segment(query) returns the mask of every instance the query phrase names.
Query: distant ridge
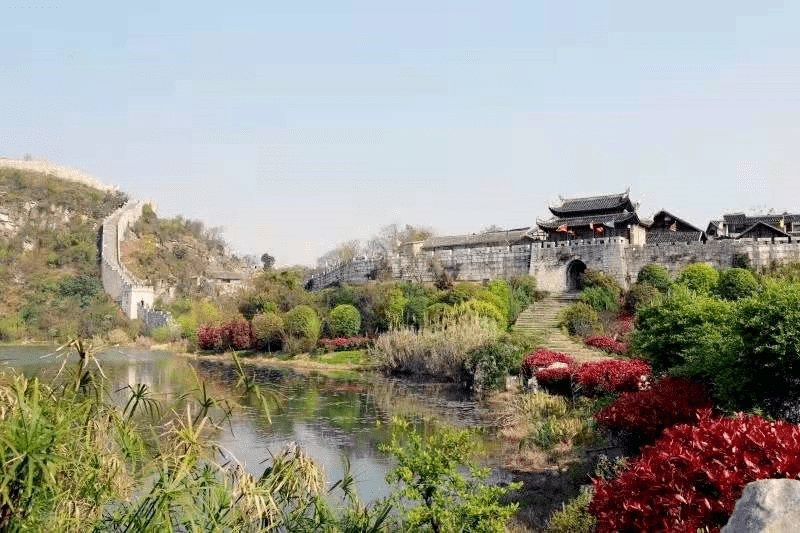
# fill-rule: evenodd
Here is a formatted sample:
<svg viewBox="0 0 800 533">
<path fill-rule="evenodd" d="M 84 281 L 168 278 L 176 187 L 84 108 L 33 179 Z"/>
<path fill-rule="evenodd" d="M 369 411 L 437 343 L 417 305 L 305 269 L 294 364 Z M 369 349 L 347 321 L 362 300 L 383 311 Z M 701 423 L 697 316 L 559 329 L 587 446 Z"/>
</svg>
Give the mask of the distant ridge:
<svg viewBox="0 0 800 533">
<path fill-rule="evenodd" d="M 41 172 L 61 179 L 80 183 L 107 192 L 117 191 L 117 187 L 110 186 L 104 184 L 94 177 L 74 169 L 54 164 L 47 161 L 33 160 L 21 160 L 8 158 L 0 156 L 0 168 L 11 168 L 30 171 Z"/>
</svg>

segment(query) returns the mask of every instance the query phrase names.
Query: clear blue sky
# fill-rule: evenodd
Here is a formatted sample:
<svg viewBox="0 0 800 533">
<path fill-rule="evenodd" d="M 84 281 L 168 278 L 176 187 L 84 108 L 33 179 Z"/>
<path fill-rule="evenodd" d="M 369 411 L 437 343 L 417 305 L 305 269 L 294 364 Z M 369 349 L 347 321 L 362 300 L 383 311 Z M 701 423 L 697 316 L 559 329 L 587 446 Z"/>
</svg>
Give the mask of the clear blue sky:
<svg viewBox="0 0 800 533">
<path fill-rule="evenodd" d="M 302 0 L 243 2 L 68 2 L 40 0 L 36 7 L 0 5 L 0 155 L 19 156 L 26 153 L 83 170 L 142 199 L 154 199 L 163 215 L 181 214 L 223 227 L 232 247 L 244 253 L 272 252 L 280 264 L 310 263 L 341 240 L 368 237 L 390 222 L 430 225 L 441 233 L 469 233 L 491 224 L 512 227 L 533 224 L 556 197 L 631 189 L 645 216 L 663 207 L 702 226 L 723 210 L 758 208 L 800 210 L 800 2 L 734 1 L 613 2 Z"/>
</svg>

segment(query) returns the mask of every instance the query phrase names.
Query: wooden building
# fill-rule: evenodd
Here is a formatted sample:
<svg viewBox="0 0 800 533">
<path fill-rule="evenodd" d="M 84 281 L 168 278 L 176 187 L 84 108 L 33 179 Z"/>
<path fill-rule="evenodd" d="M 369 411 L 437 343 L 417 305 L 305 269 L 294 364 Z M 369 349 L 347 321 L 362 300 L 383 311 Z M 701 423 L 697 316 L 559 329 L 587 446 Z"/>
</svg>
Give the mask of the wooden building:
<svg viewBox="0 0 800 533">
<path fill-rule="evenodd" d="M 646 227 L 646 244 L 659 244 L 683 242 L 706 242 L 707 238 L 706 233 L 697 227 L 665 210 L 661 210 L 653 216 L 653 220 Z"/>
<path fill-rule="evenodd" d="M 561 241 L 579 239 L 594 239 L 608 237 L 625 237 L 633 244 L 643 244 L 643 233 L 635 205 L 631 202 L 628 190 L 624 193 L 587 197 L 563 199 L 561 205 L 548 207 L 554 217 L 545 221 L 537 221 L 539 228 L 545 232 L 547 241 Z"/>
<path fill-rule="evenodd" d="M 789 238 L 800 239 L 800 214 L 790 214 L 790 213 L 749 216 L 743 213 L 724 214 L 721 220 L 712 220 L 706 230 L 709 237 L 726 239 L 751 238 L 755 235 L 761 235 L 761 238 L 770 238 L 775 237 L 781 239 Z M 777 229 L 778 233 L 770 231 L 757 225 L 762 224 Z M 749 237 L 744 236 L 745 232 Z"/>
</svg>

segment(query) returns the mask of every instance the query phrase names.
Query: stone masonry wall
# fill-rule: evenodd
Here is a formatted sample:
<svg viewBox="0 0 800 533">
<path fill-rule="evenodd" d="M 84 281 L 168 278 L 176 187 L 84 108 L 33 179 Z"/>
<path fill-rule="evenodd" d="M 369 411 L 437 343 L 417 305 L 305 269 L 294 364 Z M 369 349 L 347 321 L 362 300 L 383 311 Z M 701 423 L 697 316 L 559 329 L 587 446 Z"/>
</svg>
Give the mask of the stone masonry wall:
<svg viewBox="0 0 800 533">
<path fill-rule="evenodd" d="M 472 247 L 420 251 L 415 254 L 409 253 L 399 254 L 393 257 L 386 263 L 373 259 L 357 260 L 345 265 L 312 276 L 314 290 L 341 283 L 360 283 L 374 279 L 386 265 L 391 269 L 392 279 L 426 282 L 433 282 L 435 276 L 432 265 L 442 268 L 459 281 L 479 281 L 499 277 L 510 277 L 528 274 L 531 256 L 531 244 Z"/>
<path fill-rule="evenodd" d="M 716 240 L 705 243 L 668 243 L 632 246 L 624 236 L 556 242 L 535 242 L 524 245 L 423 250 L 415 254 L 407 253 L 391 257 L 389 264 L 393 278 L 425 282 L 434 281 L 434 272 L 430 265 L 437 263 L 458 281 L 479 281 L 499 277 L 509 277 L 528 273 L 536 277 L 539 289 L 554 292 L 565 292 L 568 288 L 567 272 L 570 262 L 580 261 L 589 269 L 600 270 L 613 277 L 625 288 L 635 281 L 641 268 L 648 263 L 662 263 L 674 274 L 690 263 L 705 262 L 719 269 L 731 268 L 737 255 L 748 256 L 753 268 L 762 269 L 785 262 L 800 262 L 800 243 L 735 240 Z M 313 277 L 315 290 L 338 283 L 367 282 L 380 264 L 375 260 L 362 260 Z"/>
<path fill-rule="evenodd" d="M 125 269 L 120 260 L 120 243 L 128 226 L 137 220 L 141 215 L 144 202 L 129 202 L 107 217 L 104 221 L 102 228 L 101 263 L 101 275 L 104 289 L 120 306 L 125 314 L 131 319 L 138 319 L 140 307 L 151 308 L 154 302 L 154 292 L 153 288 L 144 284 Z"/>
</svg>

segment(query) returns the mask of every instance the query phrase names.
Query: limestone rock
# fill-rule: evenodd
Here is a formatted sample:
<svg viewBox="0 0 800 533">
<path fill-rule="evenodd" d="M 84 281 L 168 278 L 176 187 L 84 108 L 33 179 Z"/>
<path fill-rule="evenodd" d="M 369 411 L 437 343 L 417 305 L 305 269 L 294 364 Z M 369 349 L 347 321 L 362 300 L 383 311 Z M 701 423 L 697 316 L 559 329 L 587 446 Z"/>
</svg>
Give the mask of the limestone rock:
<svg viewBox="0 0 800 533">
<path fill-rule="evenodd" d="M 726 526 L 721 529 L 722 533 L 783 533 L 800 532 L 800 481 L 787 479 L 767 479 L 749 483 L 745 488 L 741 497 L 736 503 L 734 511 Z"/>
</svg>

